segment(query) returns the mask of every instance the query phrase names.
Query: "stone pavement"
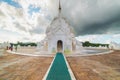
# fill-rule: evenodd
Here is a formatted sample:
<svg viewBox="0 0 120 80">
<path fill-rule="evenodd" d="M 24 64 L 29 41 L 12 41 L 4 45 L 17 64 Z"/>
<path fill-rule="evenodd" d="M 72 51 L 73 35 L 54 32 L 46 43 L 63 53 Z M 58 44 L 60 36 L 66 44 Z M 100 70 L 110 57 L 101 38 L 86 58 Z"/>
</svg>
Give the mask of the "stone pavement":
<svg viewBox="0 0 120 80">
<path fill-rule="evenodd" d="M 93 56 L 83 57 L 69 57 L 67 58 L 68 62 L 71 67 L 71 69 L 72 69 L 75 76 L 77 80 L 120 80 L 120 51 L 116 51 L 110 54 L 106 54 Z"/>
<path fill-rule="evenodd" d="M 0 80 L 42 80 L 42 79 L 44 76 L 53 58 L 46 57 L 48 58 L 42 57 L 33 57 L 23 56 L 11 54 L 6 54 L 5 56 L 1 57 L 0 58 Z"/>
<path fill-rule="evenodd" d="M 120 51 L 116 51 L 110 54 L 106 54 L 90 56 L 72 57 L 67 57 L 68 62 L 77 80 L 120 80 Z M 23 56 L 15 54 L 11 54 L 5 53 L 5 55 L 1 57 L 0 58 L 0 80 L 42 80 L 42 79 L 44 76 L 49 67 L 51 62 L 52 62 L 53 58 L 51 57 L 41 57 L 35 56 L 37 57 L 27 56 Z"/>
</svg>

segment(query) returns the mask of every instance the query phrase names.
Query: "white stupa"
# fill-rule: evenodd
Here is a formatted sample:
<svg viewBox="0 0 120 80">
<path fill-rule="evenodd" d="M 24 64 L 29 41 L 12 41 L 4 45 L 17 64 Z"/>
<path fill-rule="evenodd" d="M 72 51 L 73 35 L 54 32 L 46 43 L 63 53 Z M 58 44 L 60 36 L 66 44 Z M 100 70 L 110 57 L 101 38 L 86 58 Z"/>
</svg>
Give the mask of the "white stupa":
<svg viewBox="0 0 120 80">
<path fill-rule="evenodd" d="M 120 44 L 119 44 L 115 42 L 110 42 L 109 47 L 110 49 L 119 50 L 120 50 Z"/>
<path fill-rule="evenodd" d="M 50 25 L 48 27 L 46 31 L 46 38 L 40 42 L 38 44 L 38 49 L 45 50 L 51 53 L 62 52 L 72 52 L 79 49 L 82 45 L 81 42 L 80 42 L 75 39 L 74 32 L 72 28 L 69 24 L 63 16 L 62 18 L 61 11 L 60 1 L 59 3 L 59 12 L 58 16 L 54 18 Z"/>
</svg>

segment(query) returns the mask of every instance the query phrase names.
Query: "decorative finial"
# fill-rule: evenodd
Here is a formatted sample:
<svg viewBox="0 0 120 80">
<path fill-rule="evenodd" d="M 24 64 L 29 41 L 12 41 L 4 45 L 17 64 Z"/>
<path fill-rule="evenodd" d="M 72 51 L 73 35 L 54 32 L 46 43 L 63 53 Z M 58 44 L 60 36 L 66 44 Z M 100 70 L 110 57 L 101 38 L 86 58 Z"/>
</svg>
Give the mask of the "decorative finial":
<svg viewBox="0 0 120 80">
<path fill-rule="evenodd" d="M 59 12 L 61 12 L 61 7 L 60 0 L 59 1 Z"/>
</svg>

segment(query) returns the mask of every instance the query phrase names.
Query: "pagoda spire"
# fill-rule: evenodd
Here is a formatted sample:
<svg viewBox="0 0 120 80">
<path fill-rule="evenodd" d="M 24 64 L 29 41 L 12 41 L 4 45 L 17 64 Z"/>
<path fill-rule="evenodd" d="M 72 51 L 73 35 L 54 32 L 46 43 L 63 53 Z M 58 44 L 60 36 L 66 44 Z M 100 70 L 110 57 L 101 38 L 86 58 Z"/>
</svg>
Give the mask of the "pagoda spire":
<svg viewBox="0 0 120 80">
<path fill-rule="evenodd" d="M 61 13 L 61 7 L 60 0 L 59 1 L 59 13 Z"/>
</svg>

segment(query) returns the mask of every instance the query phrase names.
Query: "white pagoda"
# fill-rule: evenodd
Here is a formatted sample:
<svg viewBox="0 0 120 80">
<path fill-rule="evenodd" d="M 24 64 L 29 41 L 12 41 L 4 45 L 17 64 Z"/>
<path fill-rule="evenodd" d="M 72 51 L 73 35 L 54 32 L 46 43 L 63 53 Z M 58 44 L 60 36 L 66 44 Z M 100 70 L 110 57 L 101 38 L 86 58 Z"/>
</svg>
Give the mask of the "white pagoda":
<svg viewBox="0 0 120 80">
<path fill-rule="evenodd" d="M 61 7 L 59 2 L 59 12 L 58 16 L 54 18 L 50 25 L 48 27 L 46 31 L 46 38 L 40 42 L 38 44 L 38 49 L 45 50 L 51 53 L 62 52 L 67 53 L 65 52 L 69 53 L 67 52 L 72 52 L 79 49 L 79 47 L 83 46 L 81 44 L 81 42 L 80 42 L 75 39 L 74 32 L 72 28 L 69 24 L 63 16 L 62 18 L 61 11 Z"/>
</svg>

